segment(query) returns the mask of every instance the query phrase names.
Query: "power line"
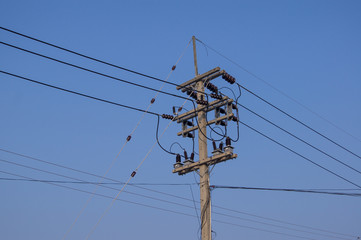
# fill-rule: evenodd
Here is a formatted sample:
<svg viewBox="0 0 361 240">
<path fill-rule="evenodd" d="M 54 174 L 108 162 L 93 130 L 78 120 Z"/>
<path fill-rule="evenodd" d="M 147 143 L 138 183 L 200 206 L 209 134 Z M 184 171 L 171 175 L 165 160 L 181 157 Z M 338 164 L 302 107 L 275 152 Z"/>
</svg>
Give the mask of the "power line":
<svg viewBox="0 0 361 240">
<path fill-rule="evenodd" d="M 261 224 L 269 226 L 281 228 L 285 230 L 288 230 L 317 235 L 325 236 L 333 238 L 341 239 L 345 239 L 346 238 L 341 238 L 339 237 L 321 234 L 318 233 L 301 230 L 286 227 L 278 225 L 266 223 L 249 219 L 242 218 L 226 214 L 213 211 L 213 213 L 222 216 L 224 216 L 245 221 Z M 38 182 L 45 183 L 57 186 L 61 186 L 66 187 L 63 185 L 58 185 L 61 183 L 68 183 L 65 181 L 51 181 L 36 179 L 28 177 L 22 176 L 22 178 L 18 178 L 17 180 L 22 180 L 30 182 Z M 131 194 L 151 199 L 184 207 L 191 209 L 194 207 L 182 204 L 181 204 L 171 201 L 169 201 L 162 199 L 151 197 L 141 194 L 133 193 L 128 191 L 127 193 L 131 193 Z M 11 175 L 19 176 L 21 175 L 14 174 L 0 170 L 0 172 Z M 72 183 L 79 183 L 83 184 L 88 182 L 77 181 L 79 182 L 69 182 Z M 66 178 L 74 179 L 74 178 L 62 175 Z M 128 202 L 133 203 L 135 202 L 125 200 L 125 202 Z M 21 164 L 18 166 L 26 167 L 28 166 L 22 165 Z M 40 171 L 37 169 L 30 167 L 31 169 Z M 68 187 L 66 188 L 74 189 L 76 189 L 72 187 Z M 99 196 L 103 194 L 95 194 L 95 195 Z M 119 190 L 112 188 L 108 188 L 114 190 Z M 276 232 L 275 233 L 282 234 L 284 233 Z M 50 173 L 52 172 L 45 171 L 45 172 Z M 259 229 L 262 231 L 265 229 Z M 90 183 L 93 184 L 98 184 L 96 183 Z M 86 192 L 88 193 L 90 194 L 90 192 Z M 197 211 L 197 207 L 195 207 L 196 209 Z M 83 191 L 84 193 L 84 190 L 80 190 Z M 10 163 L 12 162 L 7 162 Z M 19 164 L 14 164 L 17 165 Z M 178 212 L 173 212 L 176 213 Z M 248 226 L 243 226 L 246 227 Z"/>
<path fill-rule="evenodd" d="M 26 81 L 41 85 L 55 89 L 74 94 L 80 96 L 88 98 L 106 103 L 125 108 L 138 111 L 140 112 L 147 113 L 158 116 L 160 116 L 160 114 L 133 107 L 127 105 L 121 104 L 107 100 L 102 99 L 97 97 L 95 97 L 78 92 L 59 87 L 45 83 L 28 78 L 4 71 L 0 70 L 0 74 L 1 73 L 15 77 L 21 79 L 26 80 Z"/>
<path fill-rule="evenodd" d="M 165 80 L 145 74 L 123 67 L 92 57 L 86 55 L 57 45 L 35 38 L 28 35 L 23 34 L 7 28 L 3 27 L 0 26 L 0 29 L 4 30 L 17 35 L 27 38 L 46 45 L 65 51 L 79 56 L 88 59 L 113 67 L 132 73 L 158 81 L 169 84 L 174 86 L 178 86 L 179 85 Z"/>
<path fill-rule="evenodd" d="M 361 156 L 360 156 L 343 146 L 326 136 L 321 133 L 313 128 L 309 126 L 303 122 L 299 120 L 283 110 L 258 95 L 240 84 L 237 83 L 240 87 L 248 92 L 257 98 L 261 100 L 272 107 L 279 111 L 285 115 L 289 117 L 303 126 L 307 128 L 320 136 L 336 145 L 344 150 L 357 157 L 361 160 Z"/>
<path fill-rule="evenodd" d="M 177 214 L 196 218 L 196 217 L 197 216 L 186 213 L 167 209 L 137 202 L 121 199 L 119 199 L 119 198 L 115 200 L 128 203 L 135 205 L 146 207 L 154 209 L 163 211 Z M 275 231 L 266 230 L 261 228 L 252 227 L 222 221 L 214 220 L 215 221 L 221 223 L 252 229 L 257 231 L 261 231 L 282 235 L 286 235 L 292 237 L 315 240 L 310 238 L 289 234 Z M 106 195 L 97 193 L 93 193 L 88 191 L 76 188 L 48 182 L 44 182 L 44 183 L 71 190 L 84 193 L 90 194 L 109 199 L 113 199 L 113 197 Z M 0 170 L 1 173 L 3 173 L 14 176 L 24 178 L 31 180 L 35 180 L 33 178 L 27 177 L 17 174 L 11 173 L 4 171 Z"/>
<path fill-rule="evenodd" d="M 161 93 L 167 95 L 183 99 L 186 99 L 193 102 L 194 101 L 190 99 L 182 96 L 170 93 L 156 89 L 146 86 L 132 82 L 116 77 L 96 71 L 83 67 L 67 62 L 57 59 L 38 53 L 19 47 L 11 44 L 0 41 L 0 44 L 19 50 L 50 60 L 69 66 L 88 72 L 108 78 L 125 83 L 132 85 L 149 90 Z"/>
<path fill-rule="evenodd" d="M 357 137 L 348 132 L 335 124 L 329 120 L 323 117 L 319 114 L 295 99 L 277 88 L 269 83 L 267 81 L 248 70 L 247 69 L 228 57 L 218 51 L 210 46 L 206 44 L 202 41 L 198 39 L 195 39 L 205 46 L 213 51 L 217 54 L 224 58 L 236 66 L 252 76 L 261 81 L 270 87 L 284 96 L 297 104 L 313 114 L 319 118 L 325 121 L 334 127 L 348 135 L 360 142 L 361 142 L 361 140 Z"/>
<path fill-rule="evenodd" d="M 245 212 L 216 205 L 212 205 L 213 207 L 231 212 L 249 216 L 257 218 L 280 223 L 312 230 L 339 235 L 341 236 L 356 237 L 352 235 L 334 232 L 332 231 L 321 229 L 303 225 L 288 222 L 272 218 L 257 215 Z M 54 163 L 37 158 L 15 152 L 0 148 L 0 151 L 4 152 L 25 158 L 35 161 L 54 166 L 76 172 L 94 177 L 105 179 L 113 182 L 119 184 L 125 184 L 118 180 L 107 177 L 102 176 L 88 172 L 72 168 L 62 165 Z M 194 204 L 194 200 L 179 196 L 157 190 L 151 189 L 135 184 L 128 184 L 131 186 L 144 190 L 171 197 L 191 202 Z M 242 218 L 242 220 L 260 223 L 263 224 L 268 225 L 267 223 L 263 223 L 258 221 L 256 221 L 249 219 Z M 222 213 L 214 212 L 218 214 L 222 215 Z M 230 215 L 226 215 L 230 217 L 235 217 Z M 36 179 L 32 179 L 32 181 L 36 181 Z M 188 206 L 188 208 L 194 208 L 189 206 Z M 195 201 L 198 202 L 200 201 Z M 187 205 L 182 205 L 185 206 Z"/>
<path fill-rule="evenodd" d="M 324 170 L 341 179 L 359 188 L 361 188 L 361 186 L 351 181 L 332 171 L 315 162 L 292 149 L 286 146 L 270 137 L 252 127 L 243 122 L 239 120 L 238 120 L 241 124 L 252 130 L 256 132 L 262 136 L 268 139 L 284 148 L 302 158 Z"/>
<path fill-rule="evenodd" d="M 361 193 L 351 193 L 337 192 L 333 192 L 322 190 L 299 189 L 279 188 L 267 188 L 236 186 L 231 186 L 211 185 L 210 188 L 213 189 L 229 189 L 252 190 L 276 191 L 294 192 L 303 193 L 312 193 L 321 194 L 336 195 L 360 197 Z M 21 178 L 6 178 L 0 177 L 0 180 L 5 181 L 10 181 L 33 182 L 56 183 L 65 184 L 96 185 L 120 185 L 125 183 L 123 182 L 119 183 L 113 182 L 106 182 L 84 181 L 67 181 L 57 180 L 35 179 L 33 180 Z M 128 185 L 137 185 L 144 186 L 142 185 L 153 186 L 185 186 L 198 185 L 194 183 L 190 184 L 185 184 L 163 183 L 134 183 Z M 359 188 L 354 190 L 360 190 Z M 119 190 L 118 188 L 114 190 Z M 345 189 L 346 191 L 350 189 Z M 342 190 L 344 189 L 339 189 Z"/>
<path fill-rule="evenodd" d="M 349 193 L 335 192 L 323 191 L 319 191 L 303 189 L 299 189 L 281 188 L 268 188 L 252 187 L 226 186 L 215 185 L 211 185 L 210 188 L 215 189 L 232 189 L 251 190 L 271 191 L 280 191 L 289 192 L 308 193 L 322 194 L 335 195 L 349 196 L 356 197 L 361 197 L 361 194 L 359 193 Z"/>
<path fill-rule="evenodd" d="M 302 139 L 294 134 L 283 128 L 266 118 L 252 110 L 245 106 L 239 103 L 236 103 L 240 106 L 258 117 L 269 123 L 274 126 L 293 137 L 300 141 L 325 155 L 330 158 L 345 166 L 354 171 L 360 174 L 361 174 L 361 171 L 360 171 L 345 163 L 329 154 L 317 147 Z"/>
</svg>

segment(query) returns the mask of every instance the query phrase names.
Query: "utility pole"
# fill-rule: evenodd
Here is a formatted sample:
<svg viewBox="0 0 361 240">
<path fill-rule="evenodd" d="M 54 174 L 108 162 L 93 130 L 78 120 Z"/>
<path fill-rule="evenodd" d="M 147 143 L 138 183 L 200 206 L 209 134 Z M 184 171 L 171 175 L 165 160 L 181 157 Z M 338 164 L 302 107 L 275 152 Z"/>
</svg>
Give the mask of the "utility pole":
<svg viewBox="0 0 361 240">
<path fill-rule="evenodd" d="M 208 165 L 204 164 L 200 166 L 199 170 L 200 182 L 199 180 L 200 188 L 200 195 L 201 217 L 201 232 L 202 240 L 211 240 L 211 203 L 209 183 L 209 169 Z M 206 108 L 198 112 L 198 124 L 199 130 L 198 135 L 199 155 L 199 159 L 206 159 L 208 156 L 206 132 L 207 128 L 206 113 Z M 205 99 L 204 92 L 204 80 L 202 80 L 197 82 L 196 86 L 197 94 L 197 99 Z M 193 45 L 194 58 L 195 72 L 195 76 L 198 77 L 198 70 L 196 50 L 196 46 L 195 37 L 192 37 Z M 197 108 L 200 107 L 198 103 Z"/>
<path fill-rule="evenodd" d="M 194 138 L 195 135 L 191 133 L 198 129 L 199 162 L 194 162 L 194 152 L 189 160 L 185 151 L 185 161 L 181 164 L 181 157 L 178 153 L 173 172 L 182 175 L 192 171 L 199 171 L 200 181 L 200 187 L 201 231 L 202 240 L 211 240 L 212 236 L 211 219 L 211 206 L 210 187 L 209 166 L 231 159 L 236 158 L 238 154 L 233 154 L 233 149 L 229 136 L 226 140 L 226 146 L 223 150 L 223 142 L 218 148 L 213 140 L 213 146 L 214 150 L 211 157 L 208 157 L 207 140 L 207 126 L 213 124 L 226 126 L 229 119 L 237 122 L 237 117 L 233 114 L 233 110 L 238 108 L 233 104 L 233 100 L 223 96 L 218 93 L 218 88 L 209 82 L 220 76 L 231 84 L 235 82 L 234 78 L 218 67 L 200 75 L 198 74 L 198 70 L 196 48 L 196 40 L 194 36 L 192 37 L 193 45 L 195 76 L 196 77 L 178 86 L 177 89 L 185 92 L 192 97 L 197 100 L 197 108 L 183 114 L 177 116 L 172 120 L 182 124 L 182 131 L 177 135 Z M 209 103 L 205 99 L 205 86 L 214 93 L 210 95 L 218 100 Z M 207 112 L 215 110 L 215 119 L 207 122 Z M 188 120 L 197 117 L 197 126 L 195 126 Z M 226 115 L 221 117 L 221 113 Z"/>
</svg>

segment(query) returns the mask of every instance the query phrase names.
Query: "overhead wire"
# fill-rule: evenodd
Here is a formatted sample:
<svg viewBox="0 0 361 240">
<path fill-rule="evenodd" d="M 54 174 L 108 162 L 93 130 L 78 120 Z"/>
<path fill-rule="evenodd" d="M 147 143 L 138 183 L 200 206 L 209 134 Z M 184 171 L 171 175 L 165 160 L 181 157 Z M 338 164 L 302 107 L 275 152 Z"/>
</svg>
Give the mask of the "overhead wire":
<svg viewBox="0 0 361 240">
<path fill-rule="evenodd" d="M 299 120 L 290 114 L 276 106 L 267 100 L 258 95 L 252 91 L 243 86 L 243 85 L 236 83 L 238 85 L 243 89 L 257 98 L 274 108 L 279 111 L 283 114 L 287 116 L 300 124 L 318 135 L 332 143 L 346 151 L 358 158 L 361 159 L 361 156 L 357 154 L 338 143 L 321 133 L 303 122 Z"/>
<path fill-rule="evenodd" d="M 4 74 L 21 79 L 30 82 L 40 85 L 63 91 L 64 92 L 71 93 L 80 96 L 95 100 L 106 103 L 125 108 L 137 111 L 144 113 L 153 114 L 151 115 L 159 116 L 160 114 L 153 112 L 144 110 L 139 108 L 133 107 L 126 105 L 107 100 L 100 98 L 92 96 L 75 91 L 56 86 L 35 80 L 22 76 L 11 73 L 1 70 L 0 69 L 0 73 Z"/>
<path fill-rule="evenodd" d="M 119 201 L 136 205 L 150 208 L 163 211 L 186 216 L 193 217 L 197 218 L 197 216 L 182 212 L 163 208 L 137 202 L 123 199 L 116 199 L 116 201 Z M 228 222 L 226 222 L 214 219 L 213 221 L 230 225 L 238 226 L 240 227 L 252 229 L 258 231 L 263 231 L 272 233 L 276 234 L 285 235 L 292 237 L 310 239 L 312 238 L 308 238 L 296 235 L 290 234 L 274 231 L 267 230 L 265 229 L 247 226 Z M 63 188 L 75 191 L 89 194 L 93 194 L 92 192 L 85 190 L 67 186 L 59 184 L 48 182 L 42 182 L 44 183 Z M 0 170 L 1 173 L 7 174 L 13 176 L 24 178 L 30 180 L 36 180 L 36 179 L 29 177 Z M 95 193 L 95 195 L 101 197 L 109 199 L 113 199 L 113 197 L 103 194 Z M 339 239 L 343 239 L 345 238 L 341 238 Z"/>
<path fill-rule="evenodd" d="M 88 72 L 104 77 L 108 78 L 128 84 L 132 85 L 149 90 L 171 96 L 183 99 L 188 99 L 188 98 L 178 95 L 163 91 L 158 91 L 160 90 L 156 89 L 140 84 L 139 84 L 132 82 L 116 77 L 106 74 L 93 70 L 83 67 L 64 61 L 57 59 L 38 53 L 19 47 L 11 44 L 0 41 L 0 44 L 28 53 L 44 58 L 50 60 L 72 67 Z M 190 99 L 189 99 L 189 101 L 194 101 Z"/>
<path fill-rule="evenodd" d="M 165 83 L 176 86 L 178 86 L 177 84 L 158 78 L 132 70 L 128 68 L 123 67 L 101 60 L 97 58 L 91 57 L 73 50 L 59 46 L 49 42 L 42 40 L 39 39 L 13 30 L 0 26 L 0 29 L 32 40 L 52 47 L 71 53 L 81 57 L 101 63 L 122 70 L 145 77 Z"/>
<path fill-rule="evenodd" d="M 316 228 L 288 222 L 279 220 L 272 218 L 265 217 L 245 212 L 216 205 L 211 205 L 216 208 L 236 213 L 249 216 L 258 218 L 270 221 L 281 223 L 313 230 L 323 232 L 334 234 L 351 237 L 356 237 L 354 236 L 330 231 Z M 25 158 L 61 168 L 91 176 L 93 177 L 102 178 L 102 176 L 84 171 L 68 167 L 63 165 L 57 164 L 37 158 L 22 154 L 4 149 L 0 148 L 0 151 L 4 152 Z M 130 186 L 134 187 L 148 191 L 175 198 L 192 202 L 196 201 L 191 199 L 190 199 L 168 193 L 162 192 L 157 190 L 146 188 L 135 184 L 131 185 Z M 107 177 L 103 178 L 113 182 L 117 184 L 125 184 L 118 180 Z M 253 221 L 255 220 L 245 219 L 242 220 L 249 221 Z M 30 181 L 37 181 L 37 179 L 33 179 Z M 39 181 L 42 182 L 52 182 L 50 181 Z M 216 212 L 217 215 L 222 213 Z M 65 183 L 61 181 L 57 183 Z M 71 182 L 64 182 L 67 183 L 73 183 Z M 195 183 L 198 185 L 200 183 Z M 85 181 L 81 181 L 85 183 Z M 192 184 L 187 184 L 190 185 Z"/>
<path fill-rule="evenodd" d="M 263 133 L 254 128 L 247 124 L 239 120 L 238 120 L 240 123 L 250 129 L 264 137 L 275 143 L 289 151 L 302 158 L 316 166 L 322 169 L 339 178 L 359 188 L 361 188 L 361 186 L 332 171 L 308 158 L 292 149 L 277 141 Z"/>
<path fill-rule="evenodd" d="M 158 116 L 159 118 L 159 115 Z"/>
<path fill-rule="evenodd" d="M 115 160 L 123 149 L 126 144 L 130 139 L 135 130 L 136 130 L 141 122 L 145 116 L 145 111 L 135 127 L 127 138 L 127 139 L 122 148 L 115 159 L 113 161 L 104 176 L 107 175 L 107 174 L 112 167 L 112 166 L 115 161 Z M 165 80 L 166 81 L 168 80 L 172 73 L 176 68 L 177 65 L 182 58 L 184 54 L 190 43 L 190 40 L 181 55 L 173 66 Z M 119 190 L 118 194 L 115 199 L 118 198 L 119 194 L 123 191 L 130 181 L 135 175 L 147 156 L 146 156 L 143 161 L 131 175 L 128 180 L 123 186 L 121 190 Z M 158 90 L 155 95 L 149 103 L 146 111 L 148 111 L 152 105 L 155 101 L 158 95 L 161 91 L 164 86 L 164 81 L 161 86 Z M 108 210 L 106 210 L 93 228 L 95 230 L 96 227 L 99 223 L 107 211 Z M 74 224 L 77 220 L 83 210 L 82 209 L 80 213 L 78 216 L 75 221 L 70 228 L 71 229 Z M 89 233 L 87 238 L 90 238 L 89 237 L 92 232 L 92 229 L 90 233 Z M 158 126 L 159 124 L 159 114 L 158 116 Z M 97 184 L 95 191 L 94 189 L 94 193 L 95 192 L 98 186 Z M 88 200 L 85 204 L 86 207 L 88 203 Z M 113 200 L 110 206 L 113 204 L 114 200 Z M 90 200 L 92 196 L 88 199 L 89 200 Z M 103 180 L 105 178 L 102 178 L 102 182 Z M 158 143 L 158 139 L 157 137 L 157 141 Z M 63 239 L 65 239 L 65 235 Z"/>
<path fill-rule="evenodd" d="M 332 159 L 346 167 L 360 174 L 361 174 L 361 171 L 358 170 L 351 166 L 347 164 L 335 157 L 331 155 L 317 147 L 311 144 L 303 139 L 299 137 L 287 130 L 283 128 L 266 118 L 252 110 L 245 106 L 239 103 L 238 104 L 238 105 L 265 121 L 284 132 L 296 139 L 300 141 L 310 147 L 316 150 L 326 156 Z"/>
<path fill-rule="evenodd" d="M 238 63 L 221 53 L 214 48 L 205 43 L 199 39 L 196 38 L 196 40 L 204 45 L 205 47 L 210 49 L 220 56 L 224 58 L 236 66 L 252 76 L 261 81 L 279 93 L 297 104 L 316 116 L 346 134 L 358 141 L 361 142 L 361 139 L 343 129 L 335 124 L 329 120 L 323 117 L 319 114 L 300 102 L 295 99 L 277 88 L 262 78 L 253 73 Z"/>
<path fill-rule="evenodd" d="M 168 124 L 165 128 L 159 138 L 158 135 L 158 127 L 157 130 L 157 136 L 156 140 L 145 156 L 140 162 L 136 169 L 132 172 L 130 176 L 122 188 L 114 198 L 107 208 L 104 211 L 100 217 L 97 222 L 90 231 L 87 236 L 86 239 L 90 239 L 89 238 L 95 230 L 103 218 L 110 209 L 114 203 L 114 202 L 119 196 L 120 195 L 131 180 L 137 173 L 140 168 L 153 150 L 154 148 L 158 143 L 159 146 L 159 139 L 162 137 L 173 121 L 173 119 L 171 119 Z M 176 65 L 175 64 L 172 68 L 172 69 L 168 75 L 167 80 L 172 72 L 175 70 Z M 189 95 L 185 100 L 181 107 L 183 107 L 189 99 L 190 97 Z M 176 64 L 179 62 L 182 57 L 184 53 L 184 51 L 181 56 L 177 61 Z M 177 116 L 179 112 L 179 108 L 176 114 Z M 189 46 L 190 42 L 189 42 L 186 48 Z M 158 90 L 157 94 L 160 92 Z M 159 115 L 158 117 L 158 122 L 159 120 Z M 193 100 L 192 103 L 194 104 Z"/>
<path fill-rule="evenodd" d="M 280 188 L 275 188 L 255 187 L 235 186 L 233 186 L 212 185 L 209 187 L 212 189 L 231 189 L 248 190 L 252 190 L 271 191 L 278 191 L 289 192 L 308 193 L 320 194 L 335 195 L 347 196 L 356 197 L 361 197 L 361 193 L 348 193 L 340 192 L 320 191 L 303 189 Z"/>
</svg>

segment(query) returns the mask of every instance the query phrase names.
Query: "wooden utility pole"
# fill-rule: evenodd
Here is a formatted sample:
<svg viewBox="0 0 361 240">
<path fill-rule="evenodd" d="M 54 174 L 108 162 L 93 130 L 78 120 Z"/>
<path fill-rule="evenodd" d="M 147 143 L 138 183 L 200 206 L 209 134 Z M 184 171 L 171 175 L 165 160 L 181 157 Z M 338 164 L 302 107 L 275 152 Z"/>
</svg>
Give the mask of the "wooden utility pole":
<svg viewBox="0 0 361 240">
<path fill-rule="evenodd" d="M 180 115 L 175 116 L 172 120 L 182 124 L 182 131 L 178 133 L 179 136 L 195 138 L 191 133 L 198 129 L 199 161 L 194 163 L 192 156 L 189 160 L 185 153 L 184 165 L 181 161 L 181 156 L 177 155 L 177 160 L 174 166 L 173 172 L 182 175 L 192 171 L 199 171 L 200 181 L 200 186 L 201 230 L 202 240 L 211 240 L 211 204 L 210 189 L 209 166 L 231 159 L 236 158 L 238 154 L 233 154 L 233 149 L 230 138 L 227 136 L 226 146 L 223 150 L 223 142 L 219 148 L 215 148 L 211 157 L 208 157 L 207 140 L 207 126 L 213 124 L 220 124 L 227 125 L 226 120 L 237 120 L 233 113 L 234 106 L 233 99 L 218 94 L 218 91 L 214 85 L 210 84 L 210 81 L 220 76 L 232 84 L 232 77 L 223 70 L 218 67 L 200 75 L 198 74 L 198 70 L 196 48 L 196 38 L 192 36 L 193 46 L 195 73 L 195 78 L 179 85 L 177 89 L 188 94 L 197 100 L 197 108 Z M 205 90 L 205 85 L 213 85 L 213 95 L 217 100 L 210 102 L 206 101 Z M 216 111 L 216 118 L 207 122 L 207 112 Z M 188 120 L 193 118 L 198 118 L 197 126 L 193 126 L 192 122 Z M 221 113 L 226 115 L 220 117 Z"/>
<path fill-rule="evenodd" d="M 211 240 L 211 206 L 209 174 L 209 169 L 208 165 L 204 164 L 199 167 L 200 183 L 200 195 L 201 217 L 201 232 L 202 240 Z M 202 160 L 208 158 L 207 143 L 207 134 L 206 132 L 207 128 L 206 113 L 205 109 L 198 112 L 198 118 L 199 130 L 198 135 L 199 155 L 199 159 Z M 196 86 L 197 94 L 197 99 L 205 99 L 204 92 L 204 80 L 203 80 L 197 82 Z M 192 38 L 193 42 L 194 63 L 195 69 L 195 76 L 198 77 L 198 70 L 196 48 L 196 43 L 194 35 Z M 197 107 L 200 107 L 198 103 Z"/>
</svg>

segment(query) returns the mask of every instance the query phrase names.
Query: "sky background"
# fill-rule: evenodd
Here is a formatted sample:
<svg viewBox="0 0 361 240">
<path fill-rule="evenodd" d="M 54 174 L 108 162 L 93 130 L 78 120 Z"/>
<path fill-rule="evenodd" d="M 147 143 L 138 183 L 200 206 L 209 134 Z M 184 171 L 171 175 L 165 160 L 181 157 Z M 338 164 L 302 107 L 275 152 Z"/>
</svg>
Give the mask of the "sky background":
<svg viewBox="0 0 361 240">
<path fill-rule="evenodd" d="M 169 81 L 179 84 L 194 77 L 192 46 L 187 46 L 193 35 L 239 65 L 234 64 L 198 42 L 197 47 L 199 72 L 203 73 L 218 66 L 233 75 L 238 82 L 343 146 L 360 155 L 361 129 L 361 30 L 361 1 L 309 1 L 67 1 L 13 1 L 1 0 L 0 5 L 0 26 L 121 66 L 163 79 L 167 77 L 172 67 L 184 53 Z M 34 84 L 0 73 L 0 171 L 0 191 L 0 238 L 9 240 L 28 239 L 62 239 L 89 198 L 89 194 L 44 183 L 9 180 L 22 178 L 4 172 L 41 180 L 74 181 L 69 179 L 12 164 L 20 164 L 95 183 L 98 178 L 46 164 L 2 151 L 7 150 L 98 175 L 104 174 L 141 117 L 142 113 L 103 103 Z M 212 221 L 213 239 L 355 239 L 360 236 L 361 210 L 359 197 L 264 191 L 217 189 L 212 191 Z M 194 207 L 199 205 L 198 174 L 179 176 L 171 172 L 176 158 L 156 146 L 146 159 L 131 183 L 165 184 L 161 185 L 130 185 L 119 195 L 119 199 L 133 202 L 116 201 L 104 217 L 89 239 L 199 239 L 199 224 Z M 240 125 L 240 139 L 234 145 L 238 158 L 215 166 L 211 174 L 211 184 L 232 186 L 311 189 L 358 189 L 352 185 L 301 158 L 245 127 Z M 0 44 L 0 70 L 145 110 L 156 92 L 132 86 L 57 63 Z M 361 160 L 317 135 L 243 90 L 239 102 L 331 155 L 356 169 L 361 170 Z M 124 182 L 144 158 L 155 142 L 157 119 L 154 115 L 146 115 L 108 173 L 107 177 Z M 357 184 L 361 185 L 361 176 L 244 110 L 239 111 L 241 120 L 315 162 Z M 106 66 L 0 30 L 0 41 L 18 46 L 133 82 L 159 89 L 162 83 Z M 65 239 L 84 239 L 109 205 L 112 200 L 95 195 L 87 206 Z M 176 136 L 181 125 L 172 123 L 160 141 L 167 150 L 176 141 L 191 154 L 193 141 Z M 159 94 L 150 110 L 160 114 L 172 114 L 172 106 L 181 106 L 185 100 L 165 95 Z M 62 183 L 60 185 L 91 192 L 95 189 L 94 185 Z M 216 86 L 230 88 L 238 95 L 238 89 L 220 78 L 213 81 Z M 97 193 L 113 197 L 118 193 L 114 189 L 97 188 Z M 237 136 L 236 125 L 232 122 L 227 132 L 233 139 Z M 163 91 L 183 95 L 173 86 L 164 84 Z M 170 121 L 161 119 L 158 127 L 161 133 Z M 340 235 L 297 226 L 299 225 L 345 234 Z M 176 143 L 171 150 L 178 153 L 183 151 Z M 231 90 L 224 88 L 223 92 L 232 97 Z M 189 111 L 193 106 L 188 102 L 184 105 Z M 123 185 L 106 185 L 119 189 Z M 311 109 L 313 113 L 289 98 Z"/>
</svg>

